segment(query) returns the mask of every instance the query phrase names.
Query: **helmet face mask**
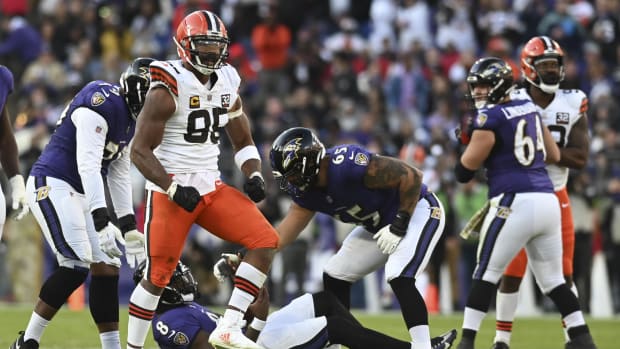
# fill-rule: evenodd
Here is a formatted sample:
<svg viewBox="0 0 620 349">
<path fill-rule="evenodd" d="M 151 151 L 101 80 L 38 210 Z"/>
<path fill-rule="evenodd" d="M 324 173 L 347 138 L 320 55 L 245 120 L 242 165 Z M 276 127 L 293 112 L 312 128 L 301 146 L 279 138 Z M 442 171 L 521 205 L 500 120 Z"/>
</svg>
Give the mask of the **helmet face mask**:
<svg viewBox="0 0 620 349">
<path fill-rule="evenodd" d="M 132 63 L 121 76 L 119 82 L 121 88 L 121 92 L 130 111 L 131 117 L 135 120 L 142 109 L 150 83 L 149 64 L 154 61 L 154 59 L 141 57 L 134 60 Z"/>
<path fill-rule="evenodd" d="M 226 28 L 220 18 L 210 11 L 195 11 L 186 16 L 178 26 L 176 35 L 173 39 L 177 47 L 177 53 L 182 60 L 188 63 L 201 74 L 208 75 L 221 67 L 224 63 L 228 56 L 228 49 L 229 41 Z"/>
<path fill-rule="evenodd" d="M 297 196 L 302 195 L 305 191 L 314 186 L 318 178 L 318 174 L 320 166 L 320 161 L 325 157 L 325 148 L 312 131 L 306 128 L 298 127 L 286 130 L 277 137 L 272 146 L 270 153 L 270 158 L 273 174 L 276 179 L 280 181 L 280 188 L 290 194 Z"/>
<path fill-rule="evenodd" d="M 471 97 L 478 109 L 488 105 L 494 105 L 501 101 L 510 91 L 513 87 L 513 80 L 512 69 L 506 62 L 499 58 L 493 57 L 486 57 L 476 61 L 468 73 L 467 80 Z"/>
<path fill-rule="evenodd" d="M 564 54 L 562 49 L 557 42 L 546 36 L 538 36 L 529 40 L 524 47 L 521 53 L 521 66 L 522 72 L 526 80 L 546 93 L 553 94 L 558 90 L 560 82 L 564 79 L 565 71 L 564 72 L 563 58 Z"/>
</svg>

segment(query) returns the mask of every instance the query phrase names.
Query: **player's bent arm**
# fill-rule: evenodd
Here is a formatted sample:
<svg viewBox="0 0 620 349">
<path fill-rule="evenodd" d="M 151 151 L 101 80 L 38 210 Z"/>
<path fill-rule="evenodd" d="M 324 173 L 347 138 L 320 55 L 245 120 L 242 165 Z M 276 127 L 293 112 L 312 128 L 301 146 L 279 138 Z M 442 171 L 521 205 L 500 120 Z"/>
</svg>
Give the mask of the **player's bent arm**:
<svg viewBox="0 0 620 349">
<path fill-rule="evenodd" d="M 11 178 L 19 173 L 18 150 L 8 113 L 5 105 L 2 109 L 0 124 L 0 148 L 1 152 L 0 161 L 1 165 L 7 176 L 7 178 Z"/>
<path fill-rule="evenodd" d="M 191 349 L 215 349 L 209 344 L 208 340 L 210 333 L 207 332 L 203 330 L 199 330 L 190 348 Z"/>
<path fill-rule="evenodd" d="M 279 235 L 280 236 L 278 248 L 280 250 L 294 241 L 308 224 L 314 216 L 315 212 L 302 207 L 297 204 L 292 202 L 286 215 L 280 223 L 275 228 Z"/>
<path fill-rule="evenodd" d="M 76 129 L 76 155 L 77 167 L 82 183 L 84 189 L 84 193 L 91 212 L 96 209 L 106 207 L 105 195 L 103 179 L 101 175 L 101 164 L 104 152 L 106 135 L 108 131 L 108 125 L 104 117 L 92 110 L 84 107 L 79 107 L 71 114 L 71 120 L 74 124 Z"/>
<path fill-rule="evenodd" d="M 422 178 L 422 172 L 415 168 L 398 159 L 374 154 L 371 158 L 365 175 L 363 180 L 366 188 L 373 189 L 398 188 L 400 199 L 398 212 L 405 212 L 411 216 L 417 204 L 421 190 Z"/>
<path fill-rule="evenodd" d="M 249 119 L 242 109 L 242 104 L 240 96 L 228 112 L 228 114 L 232 116 L 225 128 L 236 155 L 241 151 L 246 151 L 247 147 L 255 147 L 251 132 L 251 127 Z M 249 177 L 252 173 L 261 171 L 261 160 L 254 157 L 259 155 L 255 153 L 253 157 L 240 159 L 239 167 L 246 177 Z"/>
<path fill-rule="evenodd" d="M 460 160 L 463 166 L 468 169 L 474 171 L 480 168 L 489 155 L 495 143 L 495 133 L 490 130 L 477 129 L 473 131 L 470 142 L 461 156 Z"/>
<path fill-rule="evenodd" d="M 546 154 L 545 162 L 549 164 L 556 164 L 560 159 L 560 151 L 553 137 L 550 132 L 546 126 L 542 127 L 543 131 L 543 135 L 544 143 Z"/>
<path fill-rule="evenodd" d="M 144 105 L 137 119 L 135 134 L 130 146 L 131 147 L 130 156 L 132 161 L 145 178 L 154 183 L 164 190 L 168 189 L 172 181 L 159 161 L 155 156 L 153 151 L 162 141 L 166 123 L 176 109 L 176 105 L 172 96 L 168 90 L 164 87 L 156 87 L 150 89 L 147 94 Z"/>
<path fill-rule="evenodd" d="M 589 154 L 589 139 L 587 114 L 583 113 L 575 125 L 572 127 L 566 146 L 560 149 L 560 159 L 557 165 L 564 166 L 575 169 L 582 169 L 586 166 Z"/>
</svg>

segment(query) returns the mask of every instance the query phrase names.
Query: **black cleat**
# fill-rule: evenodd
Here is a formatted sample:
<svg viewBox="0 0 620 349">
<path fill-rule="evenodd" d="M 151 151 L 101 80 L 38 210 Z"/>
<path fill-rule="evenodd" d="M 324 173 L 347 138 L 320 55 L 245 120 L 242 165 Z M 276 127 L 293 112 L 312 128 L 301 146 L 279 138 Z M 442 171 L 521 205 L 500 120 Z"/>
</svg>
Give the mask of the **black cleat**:
<svg viewBox="0 0 620 349">
<path fill-rule="evenodd" d="M 33 339 L 29 339 L 25 341 L 24 340 L 24 331 L 20 331 L 19 333 L 20 335 L 16 341 L 11 345 L 9 349 L 39 349 L 39 343 Z"/>
<path fill-rule="evenodd" d="M 456 329 L 451 330 L 431 339 L 431 345 L 432 349 L 446 349 L 451 348 L 452 345 L 457 336 L 457 332 Z"/>
<path fill-rule="evenodd" d="M 590 333 L 585 333 L 573 339 L 565 345 L 565 349 L 597 349 L 596 345 L 594 343 Z"/>
<path fill-rule="evenodd" d="M 497 342 L 495 342 L 491 348 L 492 349 L 509 349 L 509 345 L 503 342 L 499 341 Z"/>
</svg>

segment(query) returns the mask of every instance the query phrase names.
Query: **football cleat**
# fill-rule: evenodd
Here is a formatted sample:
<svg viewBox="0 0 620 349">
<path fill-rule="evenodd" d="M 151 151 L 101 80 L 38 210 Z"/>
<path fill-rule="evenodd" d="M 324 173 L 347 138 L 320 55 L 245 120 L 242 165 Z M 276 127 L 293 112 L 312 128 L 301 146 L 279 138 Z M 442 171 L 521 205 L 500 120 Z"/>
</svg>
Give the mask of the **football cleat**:
<svg viewBox="0 0 620 349">
<path fill-rule="evenodd" d="M 457 329 L 453 329 L 451 330 L 431 339 L 431 345 L 432 349 L 446 349 L 451 348 L 453 343 L 457 336 Z"/>
<path fill-rule="evenodd" d="M 499 342 L 495 342 L 492 346 L 491 349 L 509 349 L 509 345 L 504 342 L 498 341 Z"/>
<path fill-rule="evenodd" d="M 32 339 L 27 339 L 29 340 L 24 341 L 24 331 L 20 331 L 19 333 L 20 335 L 16 340 L 10 347 L 9 349 L 37 349 L 39 348 L 39 344 L 36 340 Z"/>
<path fill-rule="evenodd" d="M 594 343 L 590 333 L 586 333 L 572 339 L 565 345 L 565 349 L 597 349 L 597 347 Z"/>
<path fill-rule="evenodd" d="M 214 329 L 209 337 L 209 342 L 215 349 L 265 349 L 245 336 L 242 331 L 242 325 L 239 323 L 231 323 L 222 318 L 215 329 Z"/>
<path fill-rule="evenodd" d="M 468 338 L 462 338 L 461 341 L 456 348 L 457 349 L 474 349 L 474 342 L 472 339 Z"/>
</svg>

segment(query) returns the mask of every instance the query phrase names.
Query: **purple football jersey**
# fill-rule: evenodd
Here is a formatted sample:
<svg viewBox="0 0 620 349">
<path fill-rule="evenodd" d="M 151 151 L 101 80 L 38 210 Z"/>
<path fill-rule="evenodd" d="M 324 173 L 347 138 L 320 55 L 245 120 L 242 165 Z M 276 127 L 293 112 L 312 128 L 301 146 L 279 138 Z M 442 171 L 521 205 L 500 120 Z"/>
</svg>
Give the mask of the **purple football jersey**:
<svg viewBox="0 0 620 349">
<path fill-rule="evenodd" d="M 495 135 L 495 144 L 484 164 L 487 174 L 489 190 L 488 194 L 489 198 L 494 197 L 502 193 L 537 192 L 553 192 L 553 187 L 545 168 L 544 155 L 544 143 L 542 129 L 543 125 L 535 105 L 530 100 L 513 100 L 506 103 L 495 105 L 489 108 L 480 109 L 474 121 L 474 129 L 491 130 Z"/>
<path fill-rule="evenodd" d="M 71 120 L 72 115 L 76 109 L 82 107 L 90 109 L 101 115 L 106 121 L 108 126 L 101 166 L 101 173 L 105 178 L 109 164 L 119 156 L 121 151 L 128 145 L 134 134 L 135 128 L 135 121 L 131 116 L 123 97 L 119 94 L 119 86 L 101 81 L 93 81 L 85 86 L 73 99 L 64 111 L 48 144 L 31 170 L 31 176 L 48 176 L 64 180 L 80 193 L 84 193 L 80 176 L 78 172 L 76 154 L 76 129 L 74 124 Z M 99 126 L 93 125 L 96 132 L 102 131 Z"/>
<path fill-rule="evenodd" d="M 11 94 L 14 88 L 14 81 L 13 76 L 10 70 L 4 66 L 0 65 L 0 112 L 4 108 L 9 94 Z"/>
<path fill-rule="evenodd" d="M 391 223 L 399 209 L 399 193 L 398 188 L 388 189 L 369 189 L 362 183 L 373 154 L 366 149 L 358 145 L 344 144 L 327 149 L 326 154 L 329 158 L 328 179 L 327 188 L 311 188 L 299 196 L 293 196 L 293 200 L 299 205 L 310 210 L 325 213 L 343 222 L 362 225 L 371 232 L 375 232 L 382 227 Z M 427 187 L 423 184 L 420 197 L 427 194 Z"/>
<path fill-rule="evenodd" d="M 193 302 L 188 304 L 173 308 L 161 314 L 156 314 L 152 321 L 152 329 L 154 338 L 161 349 L 174 349 L 189 348 L 195 339 L 196 335 L 202 330 L 208 333 L 212 332 L 216 326 L 216 321 L 220 316 L 197 303 Z"/>
</svg>

